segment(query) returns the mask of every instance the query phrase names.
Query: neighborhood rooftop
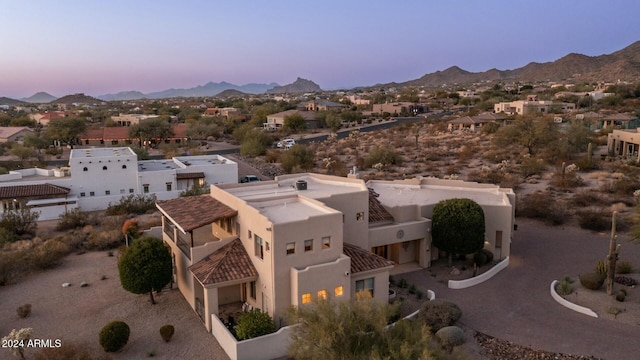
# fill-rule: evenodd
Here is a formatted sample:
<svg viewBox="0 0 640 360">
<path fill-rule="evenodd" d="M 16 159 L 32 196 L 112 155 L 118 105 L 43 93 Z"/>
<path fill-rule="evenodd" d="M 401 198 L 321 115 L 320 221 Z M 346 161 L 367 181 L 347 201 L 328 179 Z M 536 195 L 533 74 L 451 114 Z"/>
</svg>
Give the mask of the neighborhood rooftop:
<svg viewBox="0 0 640 360">
<path fill-rule="evenodd" d="M 103 157 L 121 156 L 125 156 L 136 155 L 130 148 L 126 147 L 122 147 L 110 148 L 105 147 L 103 148 L 95 148 L 79 149 L 75 149 L 71 152 L 70 159 L 90 157 L 96 158 Z"/>
<path fill-rule="evenodd" d="M 249 202 L 249 204 L 274 223 L 282 223 L 305 220 L 311 217 L 339 212 L 316 202 L 313 202 L 298 196 L 288 197 L 265 201 L 259 201 Z"/>
</svg>

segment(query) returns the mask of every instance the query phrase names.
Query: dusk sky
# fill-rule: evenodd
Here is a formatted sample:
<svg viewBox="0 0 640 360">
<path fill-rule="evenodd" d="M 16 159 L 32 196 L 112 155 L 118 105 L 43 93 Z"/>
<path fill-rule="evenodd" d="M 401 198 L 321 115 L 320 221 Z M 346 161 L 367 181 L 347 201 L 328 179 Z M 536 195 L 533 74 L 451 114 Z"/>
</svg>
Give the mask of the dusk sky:
<svg viewBox="0 0 640 360">
<path fill-rule="evenodd" d="M 328 90 L 411 80 L 456 65 L 468 71 L 479 72 L 495 68 L 503 70 L 521 67 L 532 61 L 550 62 L 572 52 L 593 56 L 612 53 L 640 40 L 640 1 L 547 0 L 525 1 L 470 0 L 376 1 L 298 1 L 280 0 L 179 1 L 0 0 L 0 95 L 19 99 L 43 90 L 57 97 L 80 92 L 94 96 L 136 89 L 145 93 L 174 88 L 188 88 L 212 82 L 289 84 L 299 77 L 311 80 Z"/>
</svg>

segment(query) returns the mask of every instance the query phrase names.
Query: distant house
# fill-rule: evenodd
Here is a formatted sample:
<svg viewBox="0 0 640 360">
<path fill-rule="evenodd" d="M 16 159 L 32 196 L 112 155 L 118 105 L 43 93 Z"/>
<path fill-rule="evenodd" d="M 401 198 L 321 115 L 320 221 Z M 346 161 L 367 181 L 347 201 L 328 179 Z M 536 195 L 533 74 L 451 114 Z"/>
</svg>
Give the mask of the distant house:
<svg viewBox="0 0 640 360">
<path fill-rule="evenodd" d="M 612 114 L 602 118 L 603 124 L 603 128 L 611 127 L 615 127 L 625 129 L 633 129 L 637 128 L 640 124 L 638 117 L 633 115 L 621 113 L 615 113 L 617 114 Z"/>
<path fill-rule="evenodd" d="M 334 102 L 327 100 L 322 99 L 320 100 L 313 100 L 306 103 L 305 107 L 307 111 L 325 111 L 334 110 L 339 111 L 347 107 L 346 105 Z"/>
<path fill-rule="evenodd" d="M 526 115 L 536 113 L 565 113 L 575 111 L 576 105 L 572 103 L 537 100 L 537 95 L 529 95 L 526 100 L 520 100 L 509 102 L 501 102 L 494 105 L 494 113 L 502 113 L 510 115 Z"/>
<path fill-rule="evenodd" d="M 394 116 L 403 115 L 414 115 L 419 113 L 423 113 L 427 111 L 427 106 L 423 104 L 407 102 L 394 102 L 396 103 L 373 104 L 373 113 L 381 114 L 388 113 Z"/>
<path fill-rule="evenodd" d="M 65 118 L 74 114 L 64 111 L 51 111 L 49 112 L 29 114 L 29 118 L 35 121 L 39 124 L 43 126 L 47 126 L 51 120 L 56 119 Z"/>
<path fill-rule="evenodd" d="M 281 129 L 284 125 L 286 117 L 294 115 L 299 115 L 303 117 L 307 129 L 313 129 L 318 128 L 320 124 L 320 120 L 317 115 L 315 111 L 299 110 L 288 110 L 273 114 L 267 116 L 267 122 L 263 124 L 263 129 L 269 131 L 275 131 Z"/>
<path fill-rule="evenodd" d="M 117 116 L 112 116 L 111 119 L 120 126 L 128 127 L 132 125 L 138 124 L 142 121 L 149 119 L 157 118 L 160 116 L 156 115 L 132 114 L 121 114 Z"/>
<path fill-rule="evenodd" d="M 27 127 L 0 127 L 0 143 L 13 142 L 22 142 L 25 135 L 33 132 L 33 130 Z"/>
</svg>

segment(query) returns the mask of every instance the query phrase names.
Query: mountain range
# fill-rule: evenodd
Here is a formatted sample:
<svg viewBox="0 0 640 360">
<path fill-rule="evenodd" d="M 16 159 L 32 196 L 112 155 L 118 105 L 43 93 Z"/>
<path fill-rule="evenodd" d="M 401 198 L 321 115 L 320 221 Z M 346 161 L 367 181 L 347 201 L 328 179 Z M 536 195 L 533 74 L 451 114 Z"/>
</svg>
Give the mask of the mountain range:
<svg viewBox="0 0 640 360">
<path fill-rule="evenodd" d="M 409 86 L 440 87 L 444 85 L 455 85 L 462 86 L 487 81 L 503 81 L 538 82 L 546 81 L 557 82 L 571 81 L 576 82 L 592 82 L 597 81 L 614 82 L 620 80 L 635 82 L 640 81 L 640 40 L 618 51 L 606 55 L 593 56 L 571 53 L 555 61 L 543 63 L 532 62 L 523 67 L 511 70 L 499 70 L 494 68 L 484 72 L 470 72 L 453 65 L 445 70 L 427 74 L 417 79 L 399 83 L 380 84 L 375 86 Z M 138 91 L 128 91 L 98 96 L 97 98 L 104 101 L 120 100 L 153 99 L 180 97 L 202 97 L 215 96 L 227 90 L 233 90 L 238 92 L 225 92 L 224 96 L 247 94 L 303 93 L 321 91 L 320 87 L 312 81 L 298 78 L 292 84 L 281 86 L 276 83 L 264 84 L 252 83 L 240 86 L 226 82 L 216 83 L 212 82 L 189 89 L 172 89 L 144 94 Z M 54 101 L 55 97 L 46 93 L 38 93 L 21 101 L 44 103 Z M 0 97 L 0 105 L 12 105 L 16 100 Z"/>
</svg>

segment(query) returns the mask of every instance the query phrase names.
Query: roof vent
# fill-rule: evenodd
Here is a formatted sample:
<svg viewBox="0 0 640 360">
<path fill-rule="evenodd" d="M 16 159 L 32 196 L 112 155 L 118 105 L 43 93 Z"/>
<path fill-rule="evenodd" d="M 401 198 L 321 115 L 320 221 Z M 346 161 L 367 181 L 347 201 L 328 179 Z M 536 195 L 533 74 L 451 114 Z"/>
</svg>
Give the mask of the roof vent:
<svg viewBox="0 0 640 360">
<path fill-rule="evenodd" d="M 295 185 L 297 190 L 307 190 L 307 181 L 303 180 L 297 180 Z"/>
</svg>

